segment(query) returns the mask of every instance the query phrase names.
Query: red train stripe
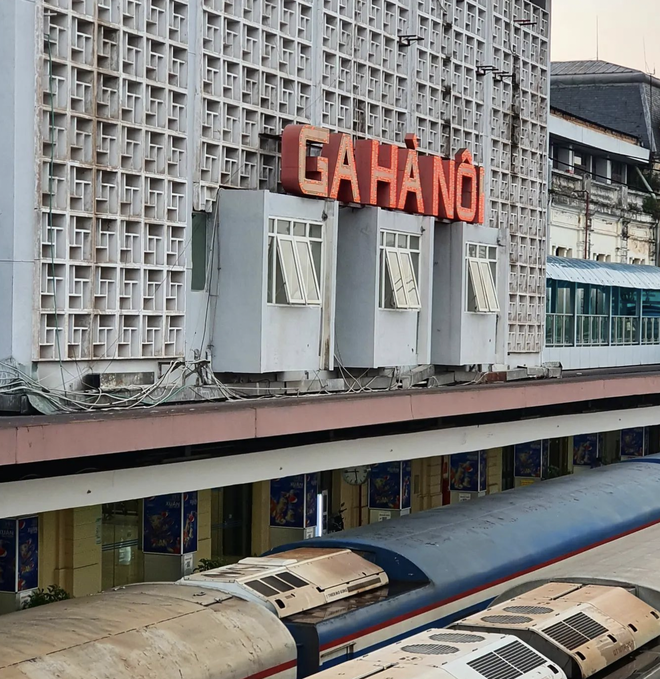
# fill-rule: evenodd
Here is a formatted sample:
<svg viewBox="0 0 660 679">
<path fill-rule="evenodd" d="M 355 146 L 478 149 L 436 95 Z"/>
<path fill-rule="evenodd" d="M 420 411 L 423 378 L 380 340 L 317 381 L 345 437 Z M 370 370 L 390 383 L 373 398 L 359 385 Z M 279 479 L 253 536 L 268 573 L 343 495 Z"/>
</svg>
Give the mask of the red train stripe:
<svg viewBox="0 0 660 679">
<path fill-rule="evenodd" d="M 604 539 L 529 568 L 520 571 L 508 576 L 487 583 L 408 613 L 400 615 L 356 633 L 335 640 L 322 646 L 321 651 L 327 650 L 367 635 L 449 604 L 472 595 L 499 585 L 560 562 L 596 548 L 659 524 L 660 518 L 641 526 L 634 528 L 612 537 Z"/>
<path fill-rule="evenodd" d="M 297 662 L 295 659 L 285 663 L 269 668 L 248 676 L 243 679 L 267 679 L 267 678 L 277 674 L 296 667 Z"/>
</svg>

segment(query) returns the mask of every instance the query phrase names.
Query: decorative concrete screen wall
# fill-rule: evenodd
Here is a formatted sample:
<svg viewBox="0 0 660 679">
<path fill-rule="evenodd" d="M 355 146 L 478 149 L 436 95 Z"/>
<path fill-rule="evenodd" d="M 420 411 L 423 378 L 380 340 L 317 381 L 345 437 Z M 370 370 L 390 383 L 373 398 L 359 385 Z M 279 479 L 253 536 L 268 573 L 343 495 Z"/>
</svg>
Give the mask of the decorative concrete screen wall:
<svg viewBox="0 0 660 679">
<path fill-rule="evenodd" d="M 14 170 L 0 189 L 0 212 L 15 216 L 13 233 L 1 236 L 0 244 L 9 255 L 2 269 L 13 311 L 27 314 L 26 294 L 36 295 L 34 327 L 24 321 L 13 336 L 0 336 L 1 355 L 28 358 L 33 361 L 80 362 L 80 372 L 94 359 L 126 359 L 123 370 L 158 370 L 157 362 L 194 353 L 186 308 L 192 211 L 214 212 L 218 187 L 277 191 L 279 178 L 279 136 L 288 123 L 305 122 L 358 136 L 402 143 L 405 133 L 417 133 L 420 151 L 451 157 L 461 148 L 471 149 L 475 163 L 486 168 L 487 224 L 499 230 L 503 265 L 499 269 L 500 308 L 499 355 L 532 363 L 541 349 L 543 328 L 547 161 L 546 145 L 549 16 L 542 3 L 526 0 L 134 0 L 45 0 L 34 4 L 7 2 L 0 8 L 4 91 L 14 104 L 1 118 L 0 145 L 12 149 Z M 21 265 L 31 258 L 36 234 L 38 267 Z M 25 196 L 34 196 L 33 212 L 17 209 L 27 203 Z"/>
</svg>

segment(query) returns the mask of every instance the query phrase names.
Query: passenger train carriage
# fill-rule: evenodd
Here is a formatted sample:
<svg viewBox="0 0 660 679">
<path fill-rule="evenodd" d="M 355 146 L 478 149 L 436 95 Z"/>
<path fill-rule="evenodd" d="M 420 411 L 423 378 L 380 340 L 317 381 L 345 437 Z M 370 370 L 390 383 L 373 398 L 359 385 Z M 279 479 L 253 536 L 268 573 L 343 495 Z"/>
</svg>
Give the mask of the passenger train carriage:
<svg viewBox="0 0 660 679">
<path fill-rule="evenodd" d="M 563 581 L 623 586 L 623 590 L 656 610 L 660 605 L 660 545 L 653 549 L 660 533 L 660 457 L 650 457 L 480 499 L 291 545 L 270 554 L 182 579 L 177 584 L 137 585 L 73 601 L 61 602 L 0 618 L 0 679 L 67 677 L 128 677 L 253 679 L 305 677 L 320 670 L 344 672 L 345 661 L 383 651 L 387 645 L 454 623 L 479 626 L 476 616 L 500 597 L 526 596 L 530 588 Z M 516 625 L 499 624 L 482 630 L 479 634 L 520 639 L 533 648 L 531 631 L 525 638 Z M 560 679 L 572 669 L 541 653 L 555 669 L 534 670 L 529 679 L 547 671 Z M 488 643 L 497 645 L 497 638 L 484 637 Z M 484 679 L 514 679 L 486 675 Z M 645 567 L 653 555 L 653 569 Z"/>
</svg>

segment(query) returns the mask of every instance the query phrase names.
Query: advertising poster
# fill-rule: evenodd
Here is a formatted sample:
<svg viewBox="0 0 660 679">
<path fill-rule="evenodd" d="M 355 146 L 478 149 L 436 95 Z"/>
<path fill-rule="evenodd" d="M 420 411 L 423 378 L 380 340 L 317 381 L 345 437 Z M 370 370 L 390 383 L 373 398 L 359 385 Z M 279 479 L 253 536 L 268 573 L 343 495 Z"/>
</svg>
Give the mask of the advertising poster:
<svg viewBox="0 0 660 679">
<path fill-rule="evenodd" d="M 621 456 L 625 456 L 640 457 L 646 454 L 645 438 L 646 429 L 640 426 L 639 428 L 627 429 L 621 431 Z"/>
<path fill-rule="evenodd" d="M 543 456 L 543 441 L 539 440 L 514 446 L 514 473 L 515 477 L 526 478 L 541 478 L 542 474 Z"/>
<path fill-rule="evenodd" d="M 573 437 L 573 464 L 577 466 L 590 466 L 596 461 L 598 452 L 598 434 L 582 434 Z"/>
<path fill-rule="evenodd" d="M 401 509 L 401 463 L 397 462 L 391 462 L 389 463 L 382 463 L 372 466 L 369 479 L 369 508 L 374 509 L 390 509 L 397 510 Z"/>
<path fill-rule="evenodd" d="M 487 488 L 487 451 L 484 450 L 479 452 L 479 491 L 485 491 Z"/>
<path fill-rule="evenodd" d="M 38 517 L 30 517 L 17 520 L 18 528 L 18 584 L 17 588 L 19 592 L 38 588 L 38 551 L 39 547 L 38 538 Z"/>
<path fill-rule="evenodd" d="M 198 492 L 183 493 L 183 554 L 188 554 L 197 550 L 197 546 L 198 534 L 197 530 L 198 496 Z"/>
<path fill-rule="evenodd" d="M 479 470 L 480 452 L 454 454 L 450 456 L 450 490 L 455 491 L 460 491 L 479 492 Z"/>
<path fill-rule="evenodd" d="M 305 510 L 306 522 L 305 527 L 316 527 L 318 518 L 317 503 L 317 497 L 319 490 L 319 473 L 306 475 L 305 483 L 305 491 L 306 505 Z"/>
<path fill-rule="evenodd" d="M 144 553 L 169 554 L 182 554 L 181 540 L 182 534 L 182 495 L 177 493 L 168 495 L 156 496 L 144 499 L 143 504 L 143 549 Z"/>
<path fill-rule="evenodd" d="M 0 519 L 0 592 L 16 592 L 16 562 L 17 532 L 16 534 L 17 522 L 13 519 Z"/>
<path fill-rule="evenodd" d="M 305 475 L 299 475 L 271 480 L 270 489 L 270 525 L 274 527 L 297 528 L 304 528 L 305 480 Z"/>
<path fill-rule="evenodd" d="M 404 461 L 402 464 L 402 488 L 401 495 L 402 499 L 401 504 L 401 508 L 404 509 L 410 508 L 411 504 L 411 461 Z"/>
</svg>

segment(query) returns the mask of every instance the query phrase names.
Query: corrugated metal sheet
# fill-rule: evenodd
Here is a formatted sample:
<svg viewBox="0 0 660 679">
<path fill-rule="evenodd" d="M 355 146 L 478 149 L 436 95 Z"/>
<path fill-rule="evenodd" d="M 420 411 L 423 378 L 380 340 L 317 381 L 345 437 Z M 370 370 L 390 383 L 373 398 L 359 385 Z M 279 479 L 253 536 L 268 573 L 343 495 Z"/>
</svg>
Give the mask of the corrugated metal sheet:
<svg viewBox="0 0 660 679">
<path fill-rule="evenodd" d="M 552 76 L 569 75 L 615 74 L 628 73 L 638 73 L 639 71 L 605 61 L 588 60 L 576 61 L 552 62 L 551 69 Z"/>
<path fill-rule="evenodd" d="M 547 263 L 547 277 L 556 280 L 626 288 L 660 290 L 660 268 L 652 266 L 647 266 L 600 262 L 588 260 L 564 258 L 549 256 Z"/>
<path fill-rule="evenodd" d="M 168 584 L 143 584 L 19 612 L 4 617 L 0 627 L 0 679 L 98 679 L 110 677 L 118 679 L 239 679 L 272 673 L 273 668 L 279 668 L 278 677 L 289 679 L 295 676 L 296 647 L 293 639 L 283 624 L 264 607 L 217 592 Z M 281 675 L 283 663 L 290 668 Z"/>
</svg>

